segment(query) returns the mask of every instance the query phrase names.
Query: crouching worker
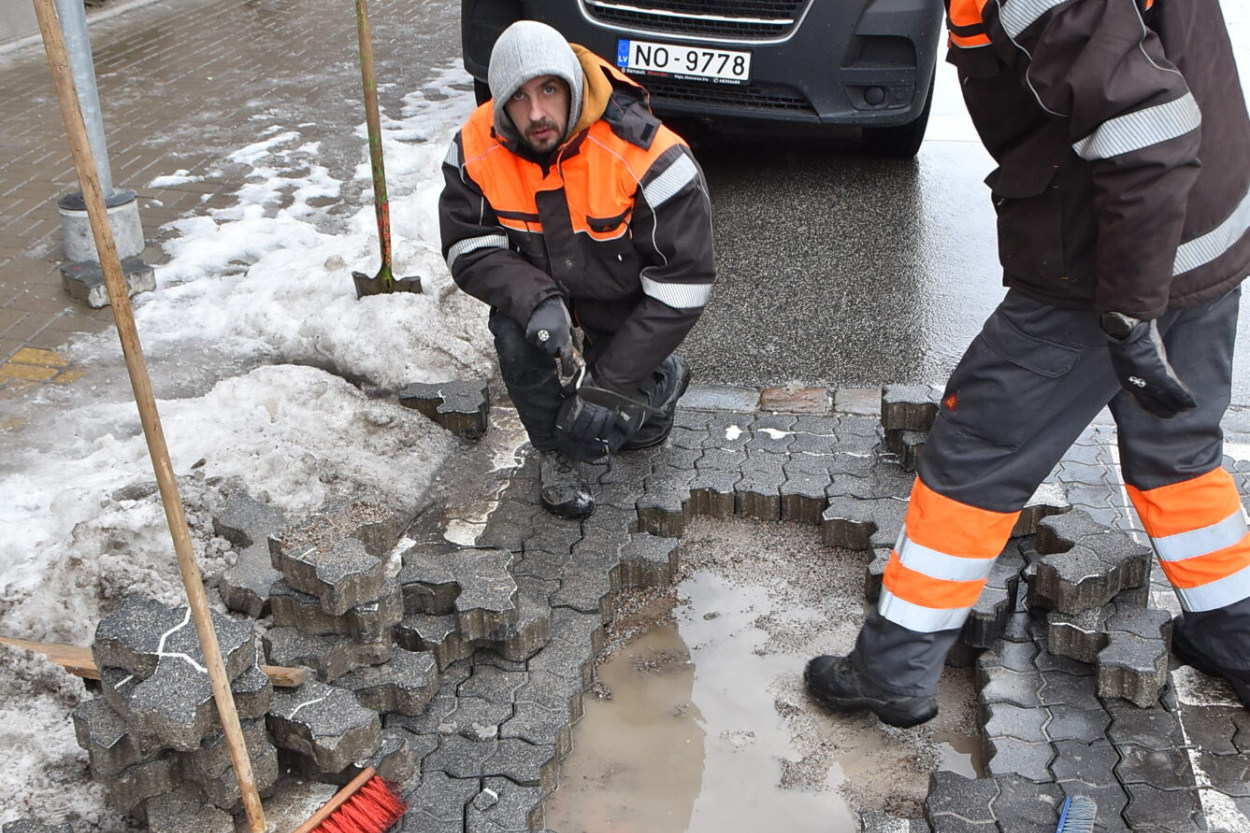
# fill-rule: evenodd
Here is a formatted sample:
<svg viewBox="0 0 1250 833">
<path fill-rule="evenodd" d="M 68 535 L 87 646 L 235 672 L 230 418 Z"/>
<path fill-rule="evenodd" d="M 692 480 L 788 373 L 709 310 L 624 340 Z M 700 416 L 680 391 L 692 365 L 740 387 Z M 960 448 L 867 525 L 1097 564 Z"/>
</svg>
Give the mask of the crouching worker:
<svg viewBox="0 0 1250 833">
<path fill-rule="evenodd" d="M 455 137 L 443 166 L 445 185 L 440 204 L 442 249 L 455 282 L 466 292 L 492 306 L 489 319 L 503 379 L 534 448 L 541 453 L 541 502 L 552 514 L 581 519 L 593 511 L 593 500 L 577 462 L 661 443 L 671 430 L 676 402 L 690 380 L 687 363 L 673 353 L 696 322 L 709 297 L 715 277 L 709 200 L 703 176 L 686 143 L 650 113 L 647 92 L 593 53 L 569 43 L 552 27 L 533 21 L 518 21 L 502 33 L 493 50 L 487 76 L 493 99 L 477 109 Z M 576 363 L 575 352 L 584 358 L 585 372 Z"/>
</svg>

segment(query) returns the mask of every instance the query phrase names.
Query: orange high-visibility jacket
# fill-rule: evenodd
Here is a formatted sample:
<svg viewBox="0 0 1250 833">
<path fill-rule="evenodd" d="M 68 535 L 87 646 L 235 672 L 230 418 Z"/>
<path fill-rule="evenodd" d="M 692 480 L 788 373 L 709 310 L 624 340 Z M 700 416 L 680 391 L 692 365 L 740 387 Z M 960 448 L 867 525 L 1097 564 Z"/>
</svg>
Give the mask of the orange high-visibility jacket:
<svg viewBox="0 0 1250 833">
<path fill-rule="evenodd" d="M 589 51 L 575 46 L 585 77 L 582 117 L 570 138 L 548 158 L 536 158 L 526 148 L 496 135 L 490 102 L 478 108 L 456 136 L 443 165 L 445 184 L 440 203 L 442 247 L 454 280 L 464 291 L 492 305 L 524 326 L 536 305 L 557 294 L 567 299 L 574 317 L 592 341 L 610 334 L 610 343 L 597 356 L 593 370 L 597 383 L 625 392 L 635 391 L 687 335 L 708 300 L 715 277 L 709 200 L 703 175 L 685 142 L 651 114 L 645 90 Z"/>
<path fill-rule="evenodd" d="M 958 69 L 966 104 L 983 142 L 999 166 L 987 179 L 998 215 L 999 245 L 1005 284 L 1050 304 L 1122 312 L 1145 318 L 1218 297 L 1244 278 L 1250 265 L 1250 124 L 1219 0 L 948 0 L 949 59 Z"/>
</svg>

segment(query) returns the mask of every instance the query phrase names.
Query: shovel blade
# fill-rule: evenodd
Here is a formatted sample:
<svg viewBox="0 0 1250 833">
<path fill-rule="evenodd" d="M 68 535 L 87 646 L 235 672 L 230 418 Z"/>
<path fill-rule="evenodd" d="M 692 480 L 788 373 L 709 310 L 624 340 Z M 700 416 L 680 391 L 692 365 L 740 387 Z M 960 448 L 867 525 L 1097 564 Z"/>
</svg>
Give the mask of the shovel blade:
<svg viewBox="0 0 1250 833">
<path fill-rule="evenodd" d="M 387 294 L 391 292 L 407 292 L 418 293 L 422 292 L 421 276 L 408 276 L 391 280 L 388 290 L 386 278 L 380 273 L 372 277 L 363 272 L 353 271 L 352 276 L 358 299 L 372 295 Z"/>
</svg>

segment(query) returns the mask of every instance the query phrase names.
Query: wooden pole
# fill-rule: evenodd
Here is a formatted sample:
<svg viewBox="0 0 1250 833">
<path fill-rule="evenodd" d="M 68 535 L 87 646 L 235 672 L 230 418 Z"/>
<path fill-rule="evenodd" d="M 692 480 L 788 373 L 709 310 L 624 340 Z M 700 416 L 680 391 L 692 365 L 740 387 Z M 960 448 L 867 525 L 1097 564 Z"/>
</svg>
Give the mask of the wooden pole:
<svg viewBox="0 0 1250 833">
<path fill-rule="evenodd" d="M 127 288 L 76 93 L 57 14 L 52 0 L 34 0 L 34 5 L 93 234 L 122 348 L 162 499 L 179 566 L 215 696 L 215 700 L 252 833 L 263 833 L 267 826 L 221 653 L 172 467 L 130 305 Z"/>
</svg>

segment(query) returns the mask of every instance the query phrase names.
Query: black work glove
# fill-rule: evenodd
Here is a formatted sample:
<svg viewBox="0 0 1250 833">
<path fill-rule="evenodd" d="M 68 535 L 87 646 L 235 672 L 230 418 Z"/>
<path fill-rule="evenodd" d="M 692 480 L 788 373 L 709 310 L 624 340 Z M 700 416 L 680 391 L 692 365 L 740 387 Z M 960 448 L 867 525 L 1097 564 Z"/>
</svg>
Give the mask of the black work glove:
<svg viewBox="0 0 1250 833">
<path fill-rule="evenodd" d="M 637 433 L 646 419 L 642 410 L 624 405 L 620 408 L 614 408 L 594 403 L 575 395 L 565 399 L 557 416 L 556 427 L 565 437 L 565 451 L 576 459 L 588 462 L 602 457 L 606 454 L 616 451 Z M 579 390 L 595 387 L 589 377 Z"/>
<path fill-rule="evenodd" d="M 571 334 L 572 326 L 568 310 L 563 300 L 558 297 L 551 297 L 541 303 L 533 310 L 526 328 L 526 338 L 534 346 L 542 350 L 550 357 L 554 359 L 571 343 Z"/>
<path fill-rule="evenodd" d="M 1150 413 L 1162 418 L 1170 418 L 1183 411 L 1195 408 L 1196 402 L 1189 388 L 1178 378 L 1170 364 L 1155 320 L 1144 320 L 1138 322 L 1123 339 L 1107 336 L 1112 367 L 1121 386 L 1132 395 L 1140 406 Z"/>
</svg>

